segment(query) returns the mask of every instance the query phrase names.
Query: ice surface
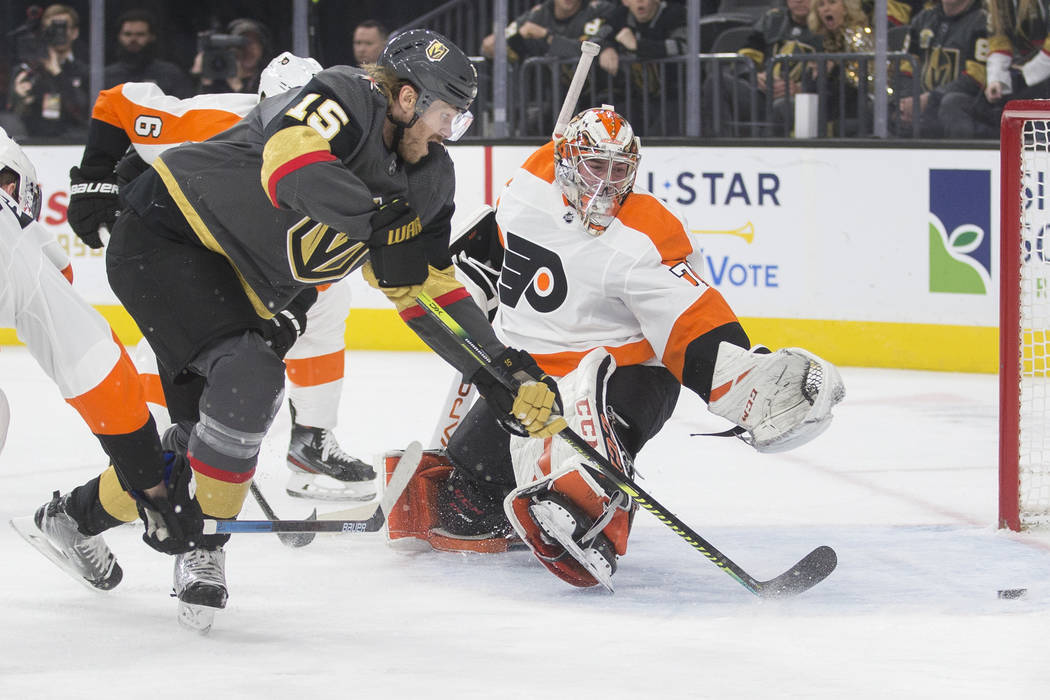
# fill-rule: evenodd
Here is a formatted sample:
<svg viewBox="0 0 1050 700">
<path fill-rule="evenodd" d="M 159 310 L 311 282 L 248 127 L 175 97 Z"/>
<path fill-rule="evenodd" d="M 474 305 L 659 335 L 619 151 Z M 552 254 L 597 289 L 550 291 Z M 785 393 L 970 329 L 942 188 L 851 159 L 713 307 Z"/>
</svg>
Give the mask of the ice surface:
<svg viewBox="0 0 1050 700">
<path fill-rule="evenodd" d="M 142 545 L 132 525 L 106 534 L 126 573 L 122 585 L 107 594 L 87 591 L 19 539 L 5 521 L 31 512 L 56 489 L 69 490 L 105 466 L 100 447 L 22 348 L 4 348 L 0 356 L 0 382 L 13 407 L 11 434 L 0 460 L 0 612 L 0 698 L 371 698 L 932 698 L 1048 697 L 1050 690 L 1050 537 L 996 532 L 996 385 L 992 376 L 844 368 L 847 395 L 830 430 L 811 444 L 785 455 L 758 455 L 736 440 L 687 436 L 726 425 L 686 393 L 673 420 L 638 458 L 644 488 L 760 580 L 776 576 L 820 543 L 835 547 L 841 563 L 829 579 L 795 600 L 759 601 L 645 512 L 638 513 L 628 553 L 614 578 L 616 593 L 574 589 L 556 579 L 524 552 L 484 556 L 396 552 L 378 535 L 320 536 L 304 550 L 284 548 L 273 535 L 235 535 L 228 548 L 227 570 L 231 599 L 207 637 L 179 629 L 170 593 L 172 562 Z M 351 353 L 337 436 L 349 452 L 366 457 L 430 437 L 452 372 L 430 354 Z M 257 481 L 280 516 L 303 517 L 317 504 L 289 498 L 283 492 L 289 419 L 285 409 L 265 443 Z M 997 589 L 1028 587 L 1022 600 L 998 600 Z M 250 498 L 243 517 L 263 517 Z"/>
</svg>

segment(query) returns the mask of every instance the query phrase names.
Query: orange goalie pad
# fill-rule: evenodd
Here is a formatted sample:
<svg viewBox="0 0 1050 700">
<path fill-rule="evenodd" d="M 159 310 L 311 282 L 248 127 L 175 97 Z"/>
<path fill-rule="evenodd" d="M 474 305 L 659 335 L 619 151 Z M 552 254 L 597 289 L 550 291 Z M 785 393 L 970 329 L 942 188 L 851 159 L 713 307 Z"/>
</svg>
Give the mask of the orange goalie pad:
<svg viewBox="0 0 1050 700">
<path fill-rule="evenodd" d="M 391 541 L 408 538 L 414 538 L 428 543 L 434 550 L 453 552 L 497 553 L 506 552 L 513 541 L 501 536 L 473 538 L 452 535 L 442 530 L 438 507 L 438 491 L 445 486 L 453 468 L 443 451 L 428 450 L 423 452 L 421 462 L 398 501 L 392 506 L 387 518 L 388 537 Z M 389 483 L 400 458 L 401 454 L 396 452 L 384 456 L 385 482 Z"/>
</svg>

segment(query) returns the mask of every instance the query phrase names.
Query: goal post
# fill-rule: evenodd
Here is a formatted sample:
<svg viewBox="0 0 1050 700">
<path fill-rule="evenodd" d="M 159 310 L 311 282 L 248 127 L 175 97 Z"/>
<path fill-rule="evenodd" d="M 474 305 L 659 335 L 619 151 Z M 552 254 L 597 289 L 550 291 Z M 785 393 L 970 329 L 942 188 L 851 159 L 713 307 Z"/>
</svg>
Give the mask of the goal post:
<svg viewBox="0 0 1050 700">
<path fill-rule="evenodd" d="M 1000 299 L 999 418 L 999 527 L 1015 530 L 1050 524 L 1050 321 L 1050 100 L 1028 100 L 1008 102 L 1002 115 L 1000 150 Z"/>
</svg>

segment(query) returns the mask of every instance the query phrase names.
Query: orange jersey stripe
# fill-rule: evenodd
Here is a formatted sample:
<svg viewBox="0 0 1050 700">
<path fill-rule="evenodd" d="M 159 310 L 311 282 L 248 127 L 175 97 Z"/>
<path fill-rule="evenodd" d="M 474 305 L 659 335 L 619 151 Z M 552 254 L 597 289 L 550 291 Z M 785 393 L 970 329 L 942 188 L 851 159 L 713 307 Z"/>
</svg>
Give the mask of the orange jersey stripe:
<svg viewBox="0 0 1050 700">
<path fill-rule="evenodd" d="M 73 269 L 71 263 L 61 270 L 61 274 L 65 277 L 70 284 L 73 284 L 74 280 L 74 274 Z"/>
<path fill-rule="evenodd" d="M 617 217 L 623 224 L 645 235 L 650 239 L 661 255 L 661 259 L 672 264 L 680 262 L 693 252 L 691 243 L 681 221 L 654 196 L 646 193 L 634 192 L 626 200 Z"/>
<path fill-rule="evenodd" d="M 159 375 L 145 373 L 140 375 L 140 382 L 142 386 L 145 400 L 146 402 L 166 407 L 166 401 Z"/>
<path fill-rule="evenodd" d="M 738 319 L 721 294 L 712 288 L 708 290 L 676 320 L 666 344 L 662 362 L 681 383 L 686 350 L 689 344 L 695 339 L 719 326 L 736 321 Z"/>
<path fill-rule="evenodd" d="M 530 353 L 542 370 L 551 376 L 562 377 L 575 369 L 583 358 L 593 349 L 582 351 L 567 351 L 546 354 Z M 618 366 L 641 364 L 655 357 L 655 353 L 648 340 L 643 340 L 617 347 L 603 346 L 613 356 Z"/>
<path fill-rule="evenodd" d="M 190 109 L 180 113 L 176 113 L 137 102 L 124 93 L 125 83 L 100 92 L 92 112 L 92 118 L 108 123 L 125 131 L 133 143 L 156 144 L 178 144 L 190 141 L 203 141 L 236 124 L 244 116 L 235 112 L 218 108 L 206 108 Z M 135 128 L 137 122 L 143 124 L 146 133 L 142 134 Z M 135 87 L 129 86 L 133 92 Z"/>
<path fill-rule="evenodd" d="M 299 386 L 315 386 L 330 383 L 342 379 L 344 375 L 345 352 L 337 351 L 332 353 L 315 357 L 300 359 L 285 359 L 286 371 L 289 380 Z"/>
<path fill-rule="evenodd" d="M 100 383 L 90 390 L 67 401 L 81 416 L 93 433 L 101 435 L 121 435 L 130 433 L 142 427 L 148 419 L 150 415 L 145 403 L 144 396 L 138 373 L 123 347 L 120 345 L 121 352 L 120 357 L 111 371 Z"/>
<path fill-rule="evenodd" d="M 523 169 L 548 183 L 553 183 L 555 178 L 554 173 L 554 146 L 553 142 L 549 142 L 529 156 L 529 157 L 522 166 Z"/>
</svg>

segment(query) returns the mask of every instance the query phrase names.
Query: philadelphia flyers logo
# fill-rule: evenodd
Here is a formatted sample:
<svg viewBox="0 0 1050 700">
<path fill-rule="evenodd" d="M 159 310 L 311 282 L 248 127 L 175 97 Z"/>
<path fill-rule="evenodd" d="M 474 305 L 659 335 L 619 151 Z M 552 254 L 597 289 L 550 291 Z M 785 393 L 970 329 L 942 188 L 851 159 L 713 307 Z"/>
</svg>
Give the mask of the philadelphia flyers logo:
<svg viewBox="0 0 1050 700">
<path fill-rule="evenodd" d="M 522 297 L 537 311 L 543 313 L 554 311 L 563 303 L 567 295 L 567 280 L 561 260 L 554 252 L 507 231 L 505 255 L 499 283 L 500 302 L 514 309 Z"/>
<path fill-rule="evenodd" d="M 338 280 L 348 274 L 367 253 L 367 246 L 362 242 L 351 239 L 344 233 L 336 231 L 305 216 L 288 231 L 288 257 L 293 275 L 300 281 L 311 283 L 319 283 Z"/>
</svg>

